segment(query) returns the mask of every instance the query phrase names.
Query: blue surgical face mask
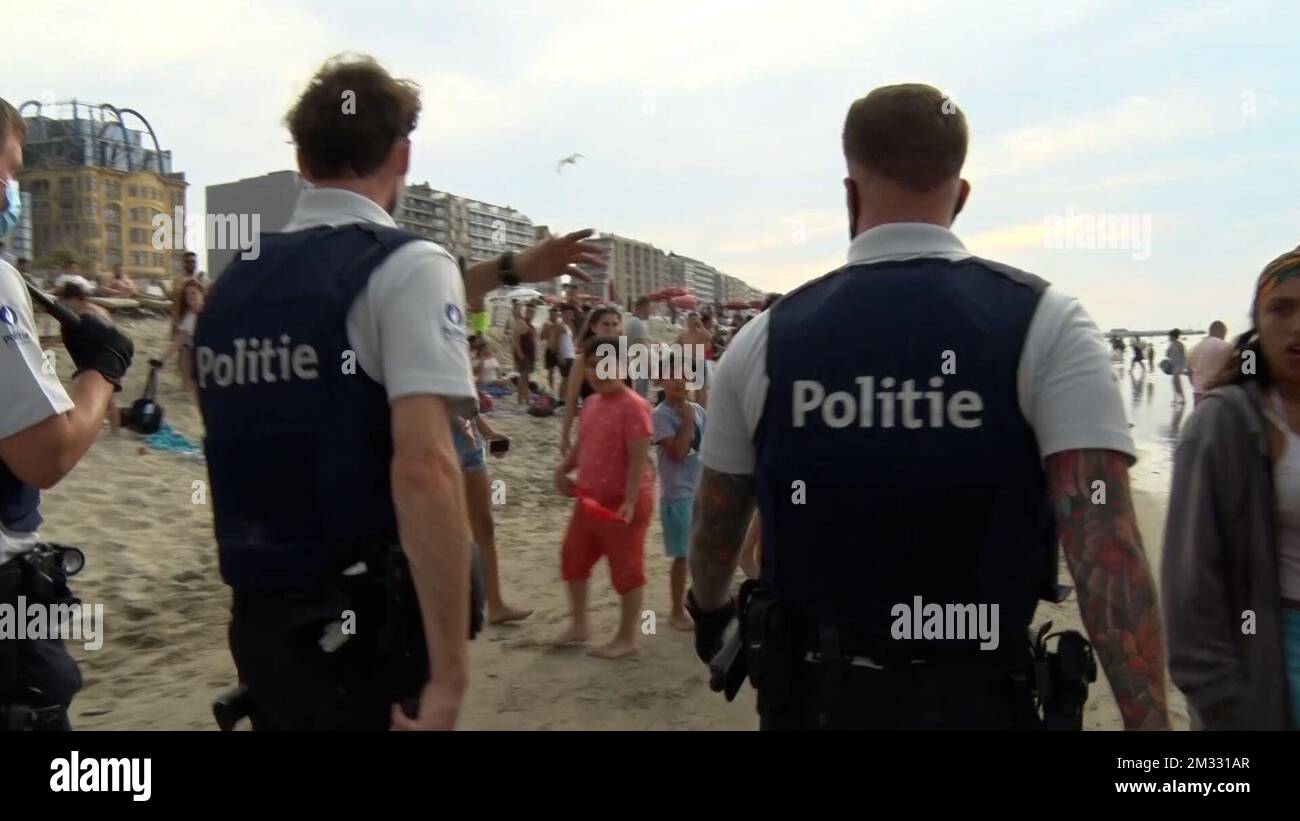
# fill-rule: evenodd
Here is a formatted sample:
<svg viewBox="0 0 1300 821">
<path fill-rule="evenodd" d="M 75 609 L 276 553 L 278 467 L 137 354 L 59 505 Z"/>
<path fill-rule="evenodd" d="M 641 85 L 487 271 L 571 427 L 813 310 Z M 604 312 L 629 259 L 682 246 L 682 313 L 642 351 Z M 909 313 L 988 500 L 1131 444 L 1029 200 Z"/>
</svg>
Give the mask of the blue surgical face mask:
<svg viewBox="0 0 1300 821">
<path fill-rule="evenodd" d="M 20 220 L 22 207 L 19 183 L 11 178 L 5 185 L 5 194 L 7 202 L 6 208 L 0 214 L 0 238 L 7 236 L 16 226 Z"/>
</svg>

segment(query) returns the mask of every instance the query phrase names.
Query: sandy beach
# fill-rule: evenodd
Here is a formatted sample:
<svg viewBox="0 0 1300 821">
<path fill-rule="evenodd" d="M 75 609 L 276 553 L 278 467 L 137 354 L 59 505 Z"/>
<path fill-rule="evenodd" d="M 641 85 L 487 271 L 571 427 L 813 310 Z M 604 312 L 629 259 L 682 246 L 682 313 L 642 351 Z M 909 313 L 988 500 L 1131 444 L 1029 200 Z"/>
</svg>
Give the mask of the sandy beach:
<svg viewBox="0 0 1300 821">
<path fill-rule="evenodd" d="M 144 448 L 140 437 L 125 431 L 114 437 L 106 427 L 91 452 L 61 484 L 44 496 L 44 538 L 80 546 L 87 554 L 86 568 L 72 582 L 84 602 L 104 604 L 105 636 L 102 649 L 88 652 L 72 642 L 86 685 L 73 705 L 73 727 L 85 729 L 216 729 L 209 709 L 213 698 L 236 682 L 225 639 L 230 595 L 218 576 L 210 505 L 195 503 L 197 482 L 207 482 L 202 460 Z M 643 636 L 636 658 L 615 662 L 593 659 L 577 649 L 552 650 L 547 643 L 563 629 L 568 611 L 557 558 L 571 503 L 554 492 L 550 477 L 558 458 L 559 420 L 527 417 L 507 397 L 489 417 L 492 425 L 513 440 L 508 457 L 488 460 L 492 479 L 505 481 L 505 502 L 494 511 L 506 600 L 536 612 L 519 625 L 487 628 L 472 645 L 472 683 L 459 726 L 469 729 L 755 729 L 754 692 L 748 685 L 731 705 L 708 689 L 706 671 L 694 655 L 691 636 L 668 627 L 668 569 L 656 516 L 646 543 L 648 585 L 645 602 L 658 616 L 656 633 Z M 136 342 L 136 359 L 119 400 L 125 406 L 140 394 L 147 371 L 147 359 L 165 348 L 166 321 L 155 319 L 126 319 L 119 322 Z M 201 441 L 201 425 L 193 401 L 181 391 L 174 366 L 163 372 L 160 394 L 168 423 L 193 441 Z M 1157 579 L 1165 501 L 1157 494 L 1135 495 L 1140 527 Z M 592 618 L 596 641 L 613 633 L 619 607 L 602 565 L 592 578 Z M 1110 690 L 1100 678 L 1090 694 L 1084 725 L 1091 730 L 1122 727 Z M 1040 606 L 1037 620 L 1080 629 L 1074 597 L 1062 606 Z M 1186 709 L 1179 695 L 1171 691 L 1171 718 L 1176 729 L 1187 728 Z M 72 373 L 66 355 L 57 346 L 60 375 Z M 508 346 L 496 345 L 503 363 L 509 359 Z"/>
</svg>

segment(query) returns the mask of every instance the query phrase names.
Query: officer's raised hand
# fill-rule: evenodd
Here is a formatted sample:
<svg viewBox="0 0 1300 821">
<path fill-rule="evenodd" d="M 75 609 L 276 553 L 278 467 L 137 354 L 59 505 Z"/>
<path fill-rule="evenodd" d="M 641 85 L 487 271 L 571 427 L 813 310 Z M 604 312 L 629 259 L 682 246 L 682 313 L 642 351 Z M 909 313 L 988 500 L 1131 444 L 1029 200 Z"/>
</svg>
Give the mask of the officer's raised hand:
<svg viewBox="0 0 1300 821">
<path fill-rule="evenodd" d="M 80 323 L 74 326 L 65 324 L 62 329 L 62 337 L 64 345 L 76 366 L 76 373 L 92 370 L 99 373 L 114 386 L 115 391 L 121 391 L 121 380 L 131 363 L 134 355 L 134 346 L 131 340 L 112 324 L 96 314 L 86 313 L 80 315 Z"/>
<path fill-rule="evenodd" d="M 521 282 L 535 283 L 545 282 L 566 274 L 585 282 L 590 282 L 590 277 L 579 269 L 572 266 L 583 264 L 604 267 L 607 261 L 602 246 L 585 240 L 594 234 L 594 229 L 584 229 L 558 237 L 549 237 L 518 254 L 515 260 L 516 275 Z"/>
</svg>

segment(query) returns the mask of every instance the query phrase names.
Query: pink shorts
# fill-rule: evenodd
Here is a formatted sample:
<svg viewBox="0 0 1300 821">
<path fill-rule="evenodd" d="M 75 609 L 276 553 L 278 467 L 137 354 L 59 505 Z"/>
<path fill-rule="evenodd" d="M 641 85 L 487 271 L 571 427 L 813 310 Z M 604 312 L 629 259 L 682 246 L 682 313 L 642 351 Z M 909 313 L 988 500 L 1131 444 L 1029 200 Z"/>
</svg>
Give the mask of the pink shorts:
<svg viewBox="0 0 1300 821">
<path fill-rule="evenodd" d="M 587 512 L 579 501 L 575 505 L 562 548 L 562 577 L 566 582 L 584 580 L 590 577 L 591 571 L 602 555 L 608 559 L 612 585 L 618 594 L 622 595 L 645 585 L 644 556 L 644 544 L 653 511 L 653 493 L 641 493 L 631 523 L 601 521 Z"/>
</svg>

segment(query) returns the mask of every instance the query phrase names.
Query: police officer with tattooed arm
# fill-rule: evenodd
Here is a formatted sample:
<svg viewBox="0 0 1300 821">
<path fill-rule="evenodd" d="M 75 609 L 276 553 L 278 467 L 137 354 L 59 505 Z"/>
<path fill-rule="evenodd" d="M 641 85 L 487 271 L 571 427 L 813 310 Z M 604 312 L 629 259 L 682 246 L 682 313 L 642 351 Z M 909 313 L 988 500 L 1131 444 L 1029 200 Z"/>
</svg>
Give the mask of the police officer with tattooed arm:
<svg viewBox="0 0 1300 821">
<path fill-rule="evenodd" d="M 690 560 L 697 651 L 707 662 L 722 648 L 724 631 L 739 608 L 744 666 L 757 689 L 762 729 L 1021 729 L 1079 727 L 1094 652 L 1078 632 L 1063 633 L 1054 644 L 1031 640 L 1028 633 L 1039 598 L 1058 600 L 1068 589 L 1056 585 L 1057 551 L 1063 547 L 1085 625 L 1129 729 L 1167 729 L 1163 644 L 1155 593 L 1131 504 L 1128 473 L 1135 452 L 1097 328 L 1080 304 L 1031 274 L 970 254 L 950 229 L 971 188 L 960 176 L 968 141 L 965 117 L 940 91 L 922 84 L 878 88 L 850 106 L 843 133 L 851 242 L 846 265 L 790 293 L 740 331 L 720 364 L 712 389 Z M 732 599 L 730 585 L 755 504 L 761 521 L 761 572 Z"/>
<path fill-rule="evenodd" d="M 471 551 L 464 488 L 451 425 L 478 410 L 466 345 L 466 293 L 572 273 L 571 264 L 603 261 L 587 231 L 545 241 L 526 251 L 481 263 L 462 275 L 452 255 L 432 242 L 397 228 L 392 216 L 401 201 L 420 104 L 418 86 L 392 77 L 372 59 L 338 57 L 322 66 L 286 118 L 302 175 L 308 183 L 284 232 L 263 235 L 257 259 L 237 258 L 215 282 L 195 331 L 195 365 L 221 570 L 233 593 L 229 641 L 242 686 L 237 700 L 217 703 L 218 722 L 248 713 L 255 729 L 450 729 L 455 725 L 468 679 L 468 640 L 471 628 Z"/>
<path fill-rule="evenodd" d="M 133 343 L 112 325 L 88 314 L 63 328 L 63 343 L 76 369 L 66 392 L 39 345 L 30 298 L 19 272 L 0 259 L 0 606 L 17 609 L 20 599 L 49 606 L 74 602 L 66 581 L 62 548 L 40 542 L 40 490 L 52 487 L 66 476 L 96 441 L 108 405 L 133 357 Z M 82 682 L 77 665 L 57 637 L 21 638 L 0 634 L 0 730 L 70 730 L 67 711 Z M 26 124 L 7 100 L 0 101 L 0 238 L 16 226 L 22 207 L 15 175 L 22 164 Z"/>
</svg>

